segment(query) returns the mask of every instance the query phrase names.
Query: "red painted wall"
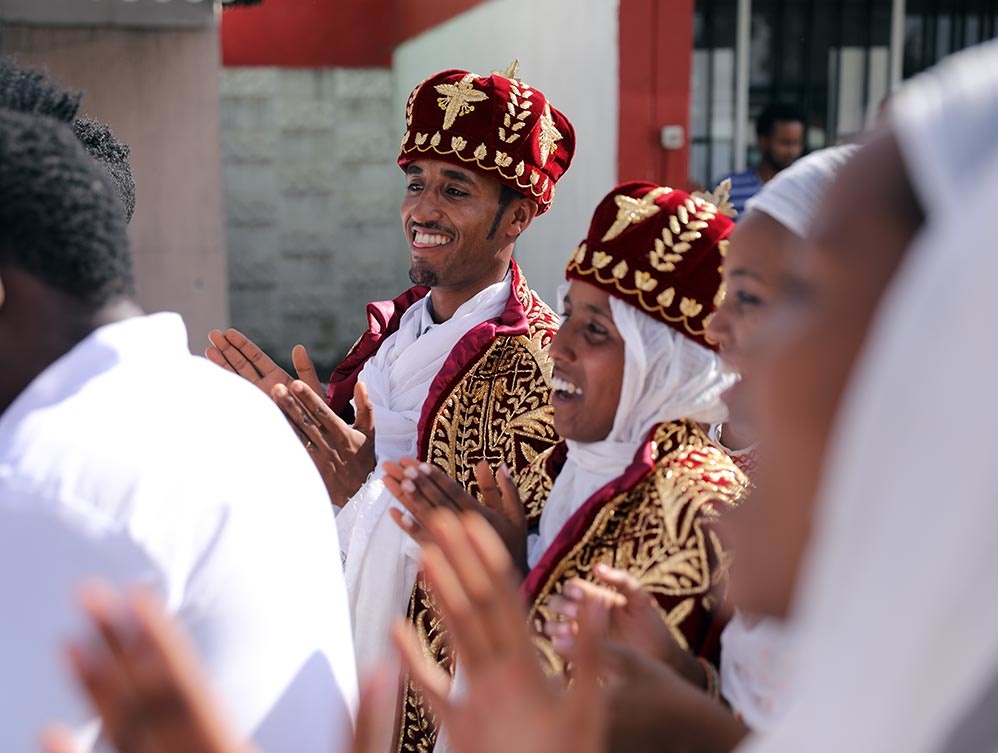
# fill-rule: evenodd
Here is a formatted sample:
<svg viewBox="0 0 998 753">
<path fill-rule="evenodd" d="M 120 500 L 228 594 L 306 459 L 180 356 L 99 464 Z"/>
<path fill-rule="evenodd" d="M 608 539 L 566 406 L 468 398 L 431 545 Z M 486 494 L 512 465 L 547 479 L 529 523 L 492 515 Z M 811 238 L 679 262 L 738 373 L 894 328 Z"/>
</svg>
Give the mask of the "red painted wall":
<svg viewBox="0 0 998 753">
<path fill-rule="evenodd" d="M 223 12 L 221 30 L 223 64 L 229 66 L 326 67 L 389 67 L 391 62 L 392 51 L 399 43 L 441 23 L 479 4 L 481 0 L 317 0 L 265 0 L 260 5 L 230 8 Z"/>
<path fill-rule="evenodd" d="M 679 188 L 687 186 L 689 159 L 689 112 L 693 38 L 694 0 L 621 0 L 619 33 L 620 95 L 618 149 L 618 180 L 643 179 Z M 660 143 L 660 131 L 664 125 L 682 125 L 686 133 L 686 145 L 680 150 L 665 150 Z"/>
</svg>

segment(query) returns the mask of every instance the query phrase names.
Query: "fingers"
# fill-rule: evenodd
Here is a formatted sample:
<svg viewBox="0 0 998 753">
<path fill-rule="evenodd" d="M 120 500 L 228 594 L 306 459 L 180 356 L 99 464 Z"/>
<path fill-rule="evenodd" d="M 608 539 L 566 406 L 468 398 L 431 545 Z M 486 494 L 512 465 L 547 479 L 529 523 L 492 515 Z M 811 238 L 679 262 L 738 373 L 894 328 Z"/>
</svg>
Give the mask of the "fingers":
<svg viewBox="0 0 998 753">
<path fill-rule="evenodd" d="M 565 598 L 579 604 L 589 601 L 593 601 L 601 604 L 608 608 L 621 608 L 626 606 L 628 602 L 626 595 L 617 592 L 609 588 L 576 577 L 569 580 L 565 585 L 562 592 Z M 594 570 L 602 566 L 597 565 Z M 640 593 L 640 586 L 637 587 Z"/>
<path fill-rule="evenodd" d="M 234 372 L 251 381 L 256 382 L 261 377 L 278 368 L 276 364 L 254 343 L 237 330 L 229 329 L 224 333 L 218 330 L 212 330 L 209 334 L 209 339 L 219 354 Z"/>
<path fill-rule="evenodd" d="M 452 479 L 439 468 L 427 462 L 420 462 L 413 458 L 402 458 L 400 462 L 405 477 L 401 483 L 402 490 L 410 495 L 421 497 L 425 504 L 435 508 L 447 508 L 455 511 L 468 510 L 477 510 L 479 506 L 478 501 L 465 490 L 459 483 Z"/>
<path fill-rule="evenodd" d="M 508 465 L 504 462 L 500 467 L 498 477 L 498 483 L 501 494 L 502 506 L 502 512 L 507 518 L 525 530 L 526 526 L 526 513 L 517 487 L 512 478 Z"/>
<path fill-rule="evenodd" d="M 497 541 L 502 556 L 509 562 L 505 547 L 480 515 L 468 515 L 462 520 L 448 510 L 436 510 L 425 524 L 435 544 L 424 546 L 423 564 L 425 575 L 430 582 L 435 596 L 453 632 L 455 646 L 463 664 L 470 671 L 498 655 L 508 654 L 508 635 L 500 624 L 502 617 L 500 582 L 493 580 L 493 575 L 485 560 L 471 543 L 467 525 L 475 518 L 486 527 L 490 536 Z M 526 623 L 522 613 L 518 621 L 521 626 Z M 504 571 L 499 581 L 509 576 Z"/>
<path fill-rule="evenodd" d="M 232 373 L 235 373 L 234 369 L 229 365 L 219 349 L 213 345 L 211 345 L 203 351 L 205 358 L 216 365 Z"/>
<path fill-rule="evenodd" d="M 356 415 L 354 423 L 354 428 L 363 433 L 369 437 L 373 436 L 375 428 L 374 423 L 373 405 L 369 397 L 366 386 L 363 382 L 358 381 L 355 386 L 354 391 L 354 400 L 356 408 Z"/>
<path fill-rule="evenodd" d="M 100 642 L 92 646 L 70 646 L 69 657 L 74 670 L 104 723 L 105 733 L 122 753 L 140 750 L 143 742 L 171 735 L 185 742 L 188 753 L 215 753 L 236 750 L 238 740 L 212 696 L 193 647 L 188 638 L 167 615 L 156 597 L 147 591 L 137 590 L 123 598 L 106 587 L 90 584 L 81 593 L 82 605 L 97 628 Z"/>
<path fill-rule="evenodd" d="M 596 578 L 607 585 L 611 586 L 626 598 L 629 603 L 635 604 L 647 601 L 648 597 L 637 578 L 627 571 L 614 568 L 604 564 L 598 564 L 592 569 Z"/>
<path fill-rule="evenodd" d="M 332 451 L 328 445 L 327 438 L 323 428 L 306 409 L 300 400 L 283 384 L 277 384 L 271 390 L 271 397 L 284 413 L 288 420 L 299 435 L 308 450 L 315 452 L 322 450 L 328 453 Z"/>
<path fill-rule="evenodd" d="M 413 478 L 418 479 L 420 474 L 411 470 L 419 462 L 408 458 L 403 458 L 401 462 L 406 462 L 406 465 L 386 461 L 381 465 L 386 474 L 383 480 L 387 489 L 406 509 L 420 528 L 435 507 L 435 502 L 428 499 L 422 492 L 422 485 L 417 486 Z M 399 523 L 403 530 L 410 532 L 405 525 Z"/>
<path fill-rule="evenodd" d="M 42 730 L 39 741 L 41 750 L 45 753 L 84 753 L 83 749 L 76 745 L 72 731 L 68 728 L 60 725 L 52 725 Z"/>
<path fill-rule="evenodd" d="M 317 394 L 324 394 L 322 383 L 317 373 L 313 362 L 309 356 L 306 349 L 303 345 L 299 344 L 292 349 L 292 363 L 298 378 Z"/>
<path fill-rule="evenodd" d="M 383 668 L 378 668 L 361 687 L 359 705 L 351 753 L 383 753 L 390 748 L 398 687 L 398 680 L 392 673 Z"/>
<path fill-rule="evenodd" d="M 604 606 L 596 603 L 587 603 L 580 618 L 580 628 L 574 657 L 573 684 L 569 691 L 570 714 L 574 721 L 573 727 L 578 730 L 583 739 L 601 740 L 606 730 L 606 713 L 600 686 L 602 639 L 608 624 L 608 613 Z"/>
<path fill-rule="evenodd" d="M 389 508 L 389 514 L 393 521 L 405 532 L 419 544 L 423 546 L 432 542 L 422 525 L 413 518 L 413 516 L 396 508 Z"/>
<path fill-rule="evenodd" d="M 437 664 L 426 657 L 413 626 L 406 621 L 400 620 L 392 627 L 392 638 L 399 651 L 403 666 L 408 670 L 411 678 L 422 690 L 432 709 L 446 724 L 452 712 L 453 708 L 448 698 L 451 684 L 450 678 Z"/>
</svg>

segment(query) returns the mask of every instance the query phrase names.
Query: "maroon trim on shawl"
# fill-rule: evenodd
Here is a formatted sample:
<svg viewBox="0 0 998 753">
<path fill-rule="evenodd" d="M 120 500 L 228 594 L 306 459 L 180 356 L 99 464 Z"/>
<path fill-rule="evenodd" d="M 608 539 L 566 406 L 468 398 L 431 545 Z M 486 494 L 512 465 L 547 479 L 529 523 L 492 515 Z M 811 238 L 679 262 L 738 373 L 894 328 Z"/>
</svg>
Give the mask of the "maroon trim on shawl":
<svg viewBox="0 0 998 753">
<path fill-rule="evenodd" d="M 392 300 L 375 302 L 367 304 L 368 328 L 331 375 L 325 401 L 333 411 L 349 422 L 353 422 L 353 410 L 350 404 L 359 375 L 365 364 L 378 350 L 385 339 L 398 330 L 402 316 L 413 304 L 427 295 L 429 288 L 416 285 Z"/>
<path fill-rule="evenodd" d="M 417 428 L 419 459 L 428 458 L 428 428 L 446 400 L 458 384 L 497 338 L 526 335 L 530 332 L 525 305 L 517 295 L 522 284 L 528 296 L 531 292 L 526 288 L 521 271 L 515 261 L 511 261 L 512 282 L 510 295 L 505 309 L 499 317 L 479 324 L 463 335 L 451 351 L 440 370 L 434 378 L 430 386 L 427 399 L 424 403 Z"/>
<path fill-rule="evenodd" d="M 521 595 L 528 605 L 532 605 L 539 591 L 547 581 L 553 568 L 562 560 L 591 526 L 597 515 L 608 502 L 635 487 L 647 478 L 655 470 L 655 460 L 653 456 L 653 437 L 661 424 L 656 424 L 651 429 L 635 455 L 633 462 L 622 474 L 594 492 L 585 502 L 566 522 L 543 556 L 531 570 L 521 587 Z"/>
</svg>

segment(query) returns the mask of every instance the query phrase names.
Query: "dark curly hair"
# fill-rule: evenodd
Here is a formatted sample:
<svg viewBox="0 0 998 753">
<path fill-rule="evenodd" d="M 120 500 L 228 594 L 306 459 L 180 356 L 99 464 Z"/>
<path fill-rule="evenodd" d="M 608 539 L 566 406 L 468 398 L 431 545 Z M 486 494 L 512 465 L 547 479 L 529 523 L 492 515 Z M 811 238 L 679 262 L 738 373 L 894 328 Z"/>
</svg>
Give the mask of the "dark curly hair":
<svg viewBox="0 0 998 753">
<path fill-rule="evenodd" d="M 70 127 L 51 118 L 0 110 L 0 264 L 15 266 L 41 280 L 51 287 L 90 305 L 98 306 L 134 292 L 133 272 L 124 219 L 119 202 L 108 175 L 86 152 Z"/>
<path fill-rule="evenodd" d="M 65 90 L 50 79 L 44 71 L 20 67 L 10 56 L 0 56 L 0 108 L 22 113 L 47 116 L 73 126 L 75 132 L 89 152 L 109 173 L 126 215 L 126 221 L 130 221 L 135 208 L 135 184 L 128 158 L 130 153 L 129 147 L 118 140 L 107 125 L 95 119 L 78 116 L 82 93 Z"/>
</svg>

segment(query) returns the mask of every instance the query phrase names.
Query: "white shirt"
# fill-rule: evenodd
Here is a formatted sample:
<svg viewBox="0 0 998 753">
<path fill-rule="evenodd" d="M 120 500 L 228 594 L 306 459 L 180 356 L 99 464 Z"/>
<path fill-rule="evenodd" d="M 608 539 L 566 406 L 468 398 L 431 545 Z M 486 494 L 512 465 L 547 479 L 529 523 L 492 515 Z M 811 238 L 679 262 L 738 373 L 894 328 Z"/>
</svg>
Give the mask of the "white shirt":
<svg viewBox="0 0 998 753">
<path fill-rule="evenodd" d="M 267 752 L 323 753 L 344 750 L 357 696 L 355 667 L 335 523 L 326 492 L 314 466 L 274 404 L 254 386 L 187 352 L 185 327 L 177 314 L 156 314 L 101 327 L 38 376 L 0 417 L 0 658 L 0 750 L 15 752 L 37 750 L 37 732 L 46 721 L 63 721 L 82 729 L 92 716 L 65 670 L 60 642 L 81 634 L 82 622 L 73 594 L 82 579 L 97 577 L 119 585 L 140 582 L 152 585 L 192 634 L 216 688 L 238 727 Z"/>
</svg>

